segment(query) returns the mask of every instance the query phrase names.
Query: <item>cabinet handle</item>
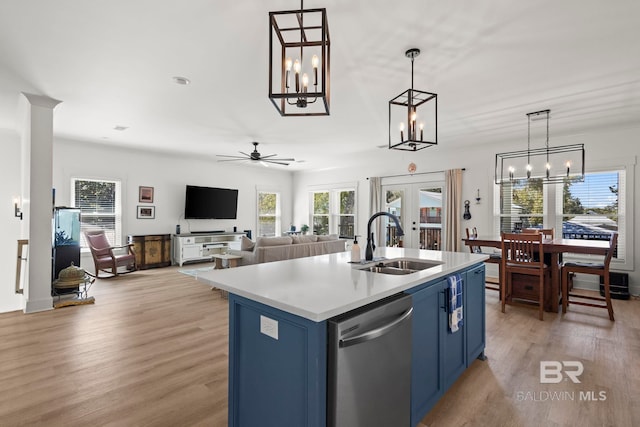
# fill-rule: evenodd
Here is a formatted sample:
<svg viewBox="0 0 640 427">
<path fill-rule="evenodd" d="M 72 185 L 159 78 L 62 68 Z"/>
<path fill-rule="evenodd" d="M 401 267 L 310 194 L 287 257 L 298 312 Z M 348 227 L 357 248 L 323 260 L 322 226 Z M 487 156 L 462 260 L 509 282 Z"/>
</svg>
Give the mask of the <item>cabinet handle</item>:
<svg viewBox="0 0 640 427">
<path fill-rule="evenodd" d="M 448 295 L 449 297 L 449 289 L 447 286 L 442 292 L 444 300 L 444 304 L 441 307 L 443 310 L 444 311 L 448 313 L 449 300 Z"/>
<path fill-rule="evenodd" d="M 473 273 L 476 274 L 482 274 L 482 271 L 481 270 L 477 270 Z"/>
</svg>

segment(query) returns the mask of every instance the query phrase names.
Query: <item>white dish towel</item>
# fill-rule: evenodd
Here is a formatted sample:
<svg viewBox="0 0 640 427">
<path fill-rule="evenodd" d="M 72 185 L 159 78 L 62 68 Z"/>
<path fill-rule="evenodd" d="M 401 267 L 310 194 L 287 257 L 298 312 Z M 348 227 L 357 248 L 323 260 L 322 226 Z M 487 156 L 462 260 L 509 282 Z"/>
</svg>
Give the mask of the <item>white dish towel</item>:
<svg viewBox="0 0 640 427">
<path fill-rule="evenodd" d="M 448 293 L 449 297 L 449 330 L 454 334 L 463 324 L 463 281 L 460 274 L 456 274 L 448 277 L 449 291 Z"/>
</svg>

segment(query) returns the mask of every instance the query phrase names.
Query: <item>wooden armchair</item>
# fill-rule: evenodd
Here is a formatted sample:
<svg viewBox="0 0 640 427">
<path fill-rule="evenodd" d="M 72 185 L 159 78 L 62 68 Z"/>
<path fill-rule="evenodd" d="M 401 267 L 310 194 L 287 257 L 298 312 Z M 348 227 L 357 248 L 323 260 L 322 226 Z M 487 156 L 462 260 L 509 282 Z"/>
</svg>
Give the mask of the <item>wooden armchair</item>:
<svg viewBox="0 0 640 427">
<path fill-rule="evenodd" d="M 122 274 L 137 270 L 135 255 L 133 251 L 133 244 L 122 246 L 111 246 L 103 230 L 89 231 L 84 233 L 89 247 L 91 251 L 95 266 L 95 274 L 97 278 L 110 278 Z M 106 276 L 100 276 L 100 271 L 109 274 Z M 124 270 L 117 269 L 124 266 Z"/>
</svg>

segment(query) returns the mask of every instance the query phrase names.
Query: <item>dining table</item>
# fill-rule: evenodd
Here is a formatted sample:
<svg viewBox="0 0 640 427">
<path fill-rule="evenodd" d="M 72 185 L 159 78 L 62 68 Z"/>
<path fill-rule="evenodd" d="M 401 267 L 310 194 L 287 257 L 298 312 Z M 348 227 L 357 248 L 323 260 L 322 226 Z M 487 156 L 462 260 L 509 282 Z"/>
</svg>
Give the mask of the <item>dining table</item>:
<svg viewBox="0 0 640 427">
<path fill-rule="evenodd" d="M 550 288 L 550 295 L 544 295 L 545 305 L 545 311 L 554 312 L 559 312 L 561 281 L 561 275 L 560 254 L 606 255 L 609 248 L 609 240 L 577 239 L 555 238 L 553 239 L 545 239 L 542 243 L 544 254 L 550 254 L 550 271 L 551 275 Z M 479 237 L 464 238 L 463 240 L 466 246 L 483 247 L 491 247 L 501 249 L 502 243 L 500 236 L 477 236 Z M 558 299 L 553 297 L 558 295 Z"/>
</svg>

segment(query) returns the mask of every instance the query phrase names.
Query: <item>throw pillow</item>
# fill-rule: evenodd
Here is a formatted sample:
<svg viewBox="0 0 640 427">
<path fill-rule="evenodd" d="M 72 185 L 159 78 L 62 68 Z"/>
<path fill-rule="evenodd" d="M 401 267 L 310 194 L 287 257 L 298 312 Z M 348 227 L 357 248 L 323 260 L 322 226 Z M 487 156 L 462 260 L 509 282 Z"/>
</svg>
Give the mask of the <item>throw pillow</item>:
<svg viewBox="0 0 640 427">
<path fill-rule="evenodd" d="M 318 241 L 318 236 L 316 235 L 303 235 L 301 236 L 293 236 L 293 242 L 294 244 L 305 243 L 313 243 Z"/>
<path fill-rule="evenodd" d="M 332 234 L 328 235 L 319 235 L 318 237 L 318 241 L 329 241 L 338 240 L 338 235 L 336 234 Z"/>
<path fill-rule="evenodd" d="M 241 250 L 244 251 L 251 251 L 255 248 L 255 243 L 247 237 L 246 236 L 242 236 L 241 243 Z"/>
<path fill-rule="evenodd" d="M 292 238 L 288 236 L 282 237 L 262 237 L 258 239 L 256 245 L 259 246 L 273 246 L 290 245 L 292 242 Z"/>
</svg>

